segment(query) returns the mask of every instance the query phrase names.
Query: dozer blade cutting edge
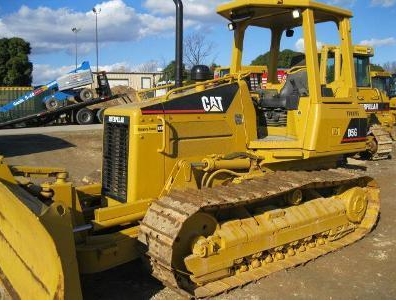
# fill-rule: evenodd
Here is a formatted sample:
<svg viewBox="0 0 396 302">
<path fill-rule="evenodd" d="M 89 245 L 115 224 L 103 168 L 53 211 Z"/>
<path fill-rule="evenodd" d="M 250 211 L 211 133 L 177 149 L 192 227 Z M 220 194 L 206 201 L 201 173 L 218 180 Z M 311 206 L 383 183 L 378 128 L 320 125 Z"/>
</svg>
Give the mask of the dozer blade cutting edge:
<svg viewBox="0 0 396 302">
<path fill-rule="evenodd" d="M 0 276 L 7 293 L 5 298 L 20 299 L 82 299 L 72 228 L 69 211 L 60 204 L 54 203 L 50 206 L 47 206 L 15 184 L 7 183 L 2 180 L 0 184 Z M 66 276 L 76 276 L 73 278 L 66 278 Z"/>
</svg>

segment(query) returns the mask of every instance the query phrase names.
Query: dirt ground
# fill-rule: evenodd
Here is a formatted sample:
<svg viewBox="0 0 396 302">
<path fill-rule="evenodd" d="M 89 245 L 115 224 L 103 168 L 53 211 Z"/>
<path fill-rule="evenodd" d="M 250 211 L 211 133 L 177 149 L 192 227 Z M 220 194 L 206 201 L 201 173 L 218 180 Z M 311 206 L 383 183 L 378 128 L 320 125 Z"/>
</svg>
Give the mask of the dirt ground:
<svg viewBox="0 0 396 302">
<path fill-rule="evenodd" d="M 219 296 L 214 299 L 357 299 L 396 299 L 396 259 L 395 255 L 396 237 L 396 166 L 396 154 L 394 151 L 392 159 L 366 163 L 368 174 L 377 180 L 381 188 L 381 216 L 375 229 L 363 239 L 350 246 L 312 261 L 302 266 L 273 274 L 255 283 Z M 52 166 L 68 167 L 70 178 L 76 183 L 81 184 L 85 182 L 100 179 L 102 136 L 101 130 L 64 133 L 0 136 L 0 152 L 9 164 Z M 182 299 L 182 297 L 163 285 L 148 274 L 141 262 L 137 260 L 102 273 L 82 276 L 83 299 Z"/>
</svg>

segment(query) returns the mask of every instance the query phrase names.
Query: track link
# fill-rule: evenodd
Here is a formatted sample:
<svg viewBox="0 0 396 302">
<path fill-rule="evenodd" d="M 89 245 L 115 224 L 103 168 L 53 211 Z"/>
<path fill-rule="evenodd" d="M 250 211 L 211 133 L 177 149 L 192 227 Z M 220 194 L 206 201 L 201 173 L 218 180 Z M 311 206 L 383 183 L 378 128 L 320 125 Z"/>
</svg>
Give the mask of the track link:
<svg viewBox="0 0 396 302">
<path fill-rule="evenodd" d="M 390 157 L 392 150 L 393 146 L 392 145 L 392 139 L 391 134 L 382 127 L 379 125 L 374 125 L 370 127 L 369 132 L 373 135 L 376 142 L 376 150 L 372 155 L 372 160 L 376 160 L 387 159 Z"/>
<path fill-rule="evenodd" d="M 258 280 L 274 272 L 296 266 L 338 249 L 358 240 L 371 230 L 376 222 L 379 211 L 378 189 L 374 181 L 367 177 L 344 169 L 334 169 L 319 171 L 278 171 L 266 177 L 261 177 L 222 187 L 208 188 L 200 190 L 175 191 L 153 203 L 141 224 L 139 238 L 148 248 L 147 255 L 149 256 L 152 267 L 152 274 L 167 286 L 190 298 L 208 298 Z M 323 188 L 328 188 L 355 183 L 363 183 L 368 183 L 369 189 L 378 193 L 370 194 L 365 216 L 359 225 L 352 231 L 322 245 L 318 245 L 296 253 L 291 256 L 287 254 L 259 267 L 225 277 L 221 277 L 205 284 L 193 284 L 190 279 L 189 273 L 175 268 L 174 261 L 180 261 L 180 257 L 175 250 L 179 239 L 180 230 L 189 218 L 193 215 L 219 209 L 233 208 L 284 195 L 296 189 Z"/>
</svg>

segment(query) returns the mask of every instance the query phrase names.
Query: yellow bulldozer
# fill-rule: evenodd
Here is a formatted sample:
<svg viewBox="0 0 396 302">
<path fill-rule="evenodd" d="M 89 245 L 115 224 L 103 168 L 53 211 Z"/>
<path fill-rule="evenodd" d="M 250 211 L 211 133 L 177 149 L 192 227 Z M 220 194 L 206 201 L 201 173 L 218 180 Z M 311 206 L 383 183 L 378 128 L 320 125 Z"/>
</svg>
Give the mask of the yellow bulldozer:
<svg viewBox="0 0 396 302">
<path fill-rule="evenodd" d="M 396 140 L 396 74 L 393 74 L 387 71 L 371 71 L 370 74 L 371 79 L 373 88 L 376 88 L 383 92 L 381 96 L 389 100 L 390 113 L 392 116 L 393 128 L 390 132 L 393 140 Z"/>
<path fill-rule="evenodd" d="M 364 45 L 353 45 L 353 54 L 355 65 L 355 69 L 358 101 L 364 108 L 367 114 L 368 121 L 367 142 L 367 147 L 366 151 L 360 153 L 363 158 L 376 160 L 389 158 L 392 151 L 392 139 L 394 139 L 396 134 L 394 129 L 395 119 L 390 110 L 390 101 L 386 81 L 390 76 L 385 72 L 374 71 L 370 70 L 370 58 L 375 55 L 373 47 Z M 321 66 L 328 66 L 321 69 L 321 84 L 326 85 L 336 91 L 338 86 L 343 85 L 340 70 L 342 63 L 342 56 L 339 46 L 329 45 L 323 45 L 321 51 Z"/>
<path fill-rule="evenodd" d="M 371 83 L 372 88 L 378 90 L 378 95 L 380 95 L 380 100 L 384 100 L 384 103 L 390 103 L 385 105 L 383 110 L 385 119 L 379 121 L 385 126 L 386 131 L 390 133 L 392 140 L 396 140 L 396 113 L 394 110 L 396 100 L 395 95 L 392 95 L 392 73 L 385 71 L 370 71 L 370 75 Z M 389 105 L 389 111 L 387 109 Z M 388 118 L 388 113 L 390 116 Z"/>
<path fill-rule="evenodd" d="M 389 88 L 390 106 L 391 112 L 394 116 L 396 121 L 396 74 L 392 74 L 390 78 Z M 396 122 L 395 125 L 396 127 Z"/>
<path fill-rule="evenodd" d="M 2 158 L 0 167 L 0 274 L 2 282 L 11 298 L 32 299 L 80 299 L 82 295 L 78 274 L 99 272 L 140 257 L 143 253 L 151 265 L 153 275 L 166 285 L 190 297 L 203 298 L 210 297 L 264 277 L 274 272 L 301 264 L 352 243 L 361 238 L 373 228 L 379 215 L 379 189 L 375 181 L 364 173 L 337 166 L 345 155 L 365 150 L 367 122 L 366 113 L 357 100 L 349 11 L 309 0 L 238 0 L 220 5 L 216 11 L 226 19 L 234 37 L 229 76 L 207 80 L 208 70 L 201 66 L 192 70 L 193 85 L 182 86 L 182 2 L 175 0 L 176 8 L 176 73 L 175 88 L 161 96 L 107 109 L 104 114 L 102 183 L 75 187 L 68 181 L 66 170 L 46 167 L 8 166 Z M 306 68 L 289 74 L 282 89 L 263 89 L 251 94 L 247 79 L 249 73 L 241 71 L 244 37 L 252 29 L 257 35 L 256 47 L 269 47 L 268 83 L 277 83 L 277 57 L 283 40 L 291 36 L 294 30 L 301 32 L 305 46 Z M 336 90 L 321 84 L 318 58 L 316 28 L 327 23 L 336 34 L 343 57 L 341 69 L 342 82 Z M 53 177 L 53 181 L 39 184 L 36 177 Z"/>
</svg>

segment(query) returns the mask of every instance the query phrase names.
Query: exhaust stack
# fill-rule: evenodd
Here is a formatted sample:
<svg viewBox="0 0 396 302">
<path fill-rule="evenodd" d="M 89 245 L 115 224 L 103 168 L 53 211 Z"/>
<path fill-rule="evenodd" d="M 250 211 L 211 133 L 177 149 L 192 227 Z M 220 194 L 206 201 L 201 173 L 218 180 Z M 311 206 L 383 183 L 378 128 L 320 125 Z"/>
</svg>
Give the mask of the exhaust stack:
<svg viewBox="0 0 396 302">
<path fill-rule="evenodd" d="M 176 47 L 175 56 L 175 62 L 176 66 L 175 75 L 175 87 L 181 87 L 182 85 L 182 77 L 183 55 L 183 5 L 181 0 L 173 0 L 175 4 L 176 8 L 176 42 L 175 49 Z"/>
</svg>

